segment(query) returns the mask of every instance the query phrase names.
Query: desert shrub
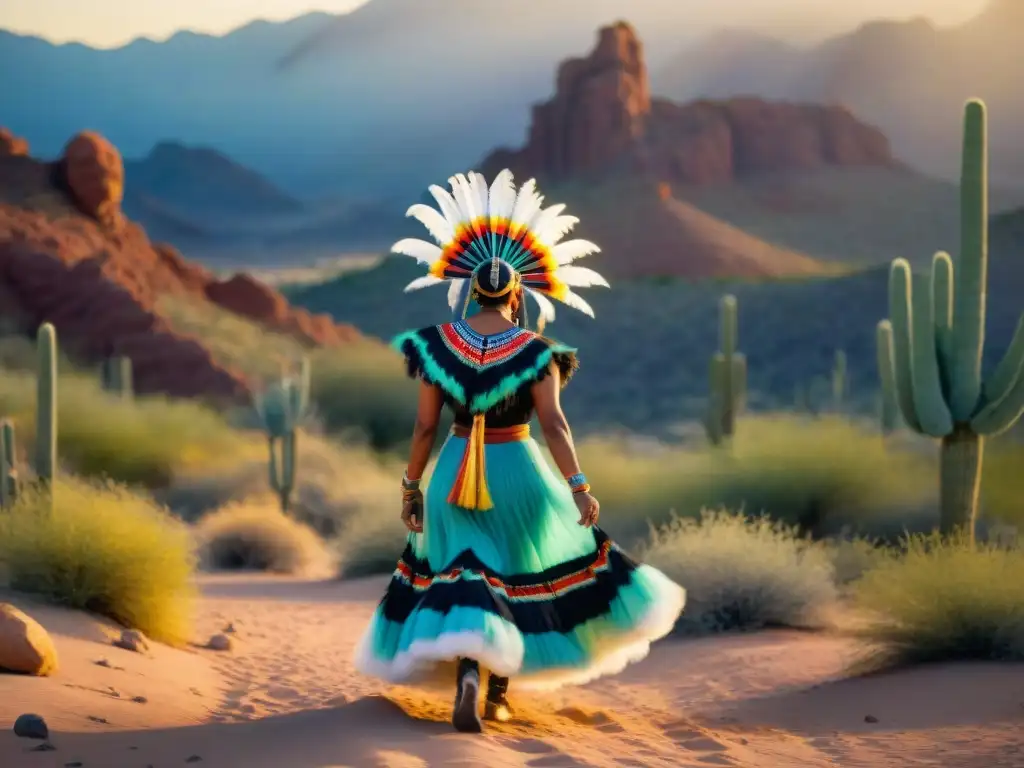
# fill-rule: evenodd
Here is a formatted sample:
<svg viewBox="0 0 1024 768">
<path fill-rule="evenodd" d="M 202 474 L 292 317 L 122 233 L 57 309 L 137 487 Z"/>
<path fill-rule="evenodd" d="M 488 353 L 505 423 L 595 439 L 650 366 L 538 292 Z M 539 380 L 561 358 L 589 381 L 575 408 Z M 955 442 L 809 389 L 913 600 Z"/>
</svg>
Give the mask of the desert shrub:
<svg viewBox="0 0 1024 768">
<path fill-rule="evenodd" d="M 609 530 L 621 537 L 632 537 L 650 521 L 656 524 L 668 520 L 671 510 L 682 516 L 693 516 L 702 508 L 746 509 L 751 514 L 763 513 L 818 536 L 832 536 L 844 531 L 895 540 L 906 530 L 929 530 L 937 521 L 934 502 L 937 484 L 932 454 L 886 446 L 878 435 L 840 418 L 801 419 L 790 416 L 744 417 L 731 449 L 630 445 L 627 441 L 584 440 L 579 447 L 581 462 L 600 501 Z"/>
<path fill-rule="evenodd" d="M 383 503 L 394 503 L 404 468 L 404 460 L 329 437 L 301 431 L 297 436 L 297 454 L 296 487 L 293 495 L 291 517 L 312 527 L 324 538 L 334 538 L 351 516 L 378 508 Z M 157 494 L 159 499 L 186 520 L 193 521 L 224 505 L 268 493 L 266 438 L 259 432 L 245 434 L 248 444 L 246 459 L 229 470 L 207 471 L 200 467 L 176 477 L 172 485 Z"/>
<path fill-rule="evenodd" d="M 216 413 L 193 402 L 156 397 L 138 397 L 132 400 L 124 400 L 103 391 L 97 378 L 76 373 L 61 376 L 59 383 L 58 412 L 58 448 L 61 461 L 80 475 L 108 477 L 119 482 L 157 486 L 166 484 L 175 473 L 193 466 L 222 467 L 239 459 L 245 448 L 244 440 Z M 34 437 L 35 378 L 32 373 L 0 373 L 0 412 L 17 423 L 19 441 L 29 453 Z"/>
<path fill-rule="evenodd" d="M 855 588 L 856 605 L 872 620 L 865 630 L 866 637 L 879 644 L 880 649 L 871 661 L 879 665 L 969 659 L 1024 661 L 1024 550 L 973 545 L 964 539 L 942 540 L 933 535 L 909 537 L 900 549 L 863 576 Z"/>
<path fill-rule="evenodd" d="M 392 493 L 390 501 L 376 508 L 368 508 L 349 518 L 336 543 L 339 577 L 354 578 L 393 572 L 404 548 L 408 532 L 400 519 L 401 497 Z"/>
<path fill-rule="evenodd" d="M 650 540 L 639 556 L 643 561 L 661 570 L 687 589 L 687 603 L 676 629 L 686 634 L 755 630 L 768 627 L 817 627 L 825 624 L 824 612 L 837 600 L 832 563 L 824 546 L 800 537 L 794 528 L 762 517 L 752 518 L 733 513 L 704 511 L 698 519 L 676 517 L 652 532 Z"/>
<path fill-rule="evenodd" d="M 890 552 L 889 547 L 881 543 L 858 537 L 828 540 L 825 544 L 833 567 L 835 582 L 841 587 L 846 587 L 856 582 L 867 572 L 886 560 Z"/>
<path fill-rule="evenodd" d="M 275 497 L 267 495 L 240 502 L 232 503 L 203 517 L 198 523 L 195 530 L 204 566 L 213 569 L 246 569 L 305 575 L 321 575 L 330 570 L 332 557 L 324 542 L 312 528 L 283 514 Z"/>
<path fill-rule="evenodd" d="M 151 500 L 113 483 L 96 483 L 63 476 L 55 482 L 52 509 L 46 492 L 29 487 L 9 512 L 0 516 L 0 559 L 6 566 L 13 589 L 37 594 L 56 603 L 106 616 L 125 626 L 137 629 L 155 639 L 178 645 L 188 639 L 194 594 L 193 577 L 195 563 L 190 531 Z"/>
</svg>

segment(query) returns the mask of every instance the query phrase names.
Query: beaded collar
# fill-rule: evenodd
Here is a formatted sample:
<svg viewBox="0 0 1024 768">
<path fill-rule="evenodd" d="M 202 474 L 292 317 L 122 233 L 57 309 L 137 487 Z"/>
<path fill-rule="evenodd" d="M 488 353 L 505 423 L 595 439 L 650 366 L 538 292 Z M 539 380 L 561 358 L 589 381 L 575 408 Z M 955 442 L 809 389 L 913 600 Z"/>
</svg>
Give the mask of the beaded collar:
<svg viewBox="0 0 1024 768">
<path fill-rule="evenodd" d="M 447 347 L 465 364 L 480 370 L 508 361 L 526 347 L 529 342 L 536 337 L 535 333 L 517 326 L 496 334 L 482 334 L 472 329 L 464 319 L 438 327 L 441 337 Z"/>
</svg>

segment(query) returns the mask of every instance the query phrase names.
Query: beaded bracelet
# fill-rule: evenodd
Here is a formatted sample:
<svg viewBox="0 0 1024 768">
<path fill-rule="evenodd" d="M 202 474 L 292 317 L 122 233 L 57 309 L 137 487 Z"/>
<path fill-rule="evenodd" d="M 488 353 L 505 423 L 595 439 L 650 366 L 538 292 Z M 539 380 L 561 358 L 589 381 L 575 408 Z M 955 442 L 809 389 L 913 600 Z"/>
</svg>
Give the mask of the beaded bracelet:
<svg viewBox="0 0 1024 768">
<path fill-rule="evenodd" d="M 591 489 L 590 485 L 586 483 L 576 486 L 571 489 L 573 494 L 576 495 L 582 493 L 589 493 Z"/>
<path fill-rule="evenodd" d="M 585 473 L 579 472 L 566 478 L 568 484 L 574 493 L 579 489 L 584 487 L 584 485 L 589 492 L 589 487 Z"/>
</svg>

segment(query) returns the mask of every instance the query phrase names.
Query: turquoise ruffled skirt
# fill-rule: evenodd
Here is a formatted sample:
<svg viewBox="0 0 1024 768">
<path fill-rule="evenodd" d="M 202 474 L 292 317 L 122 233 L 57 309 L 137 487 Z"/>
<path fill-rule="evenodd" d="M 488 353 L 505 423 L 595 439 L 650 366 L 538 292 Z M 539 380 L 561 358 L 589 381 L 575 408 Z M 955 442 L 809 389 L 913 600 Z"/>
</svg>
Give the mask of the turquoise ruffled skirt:
<svg viewBox="0 0 1024 768">
<path fill-rule="evenodd" d="M 411 535 L 389 585 L 355 654 L 359 671 L 397 683 L 427 682 L 460 657 L 472 658 L 497 675 L 513 677 L 519 688 L 550 688 L 587 682 L 605 674 L 613 674 L 647 655 L 651 642 L 670 633 L 685 604 L 685 591 L 654 568 L 633 562 L 601 529 L 581 527 L 577 508 L 567 484 L 552 472 L 533 439 L 485 445 L 486 479 L 495 508 L 471 512 L 446 501 L 462 460 L 466 439 L 451 435 L 443 447 L 425 495 L 424 532 Z"/>
</svg>

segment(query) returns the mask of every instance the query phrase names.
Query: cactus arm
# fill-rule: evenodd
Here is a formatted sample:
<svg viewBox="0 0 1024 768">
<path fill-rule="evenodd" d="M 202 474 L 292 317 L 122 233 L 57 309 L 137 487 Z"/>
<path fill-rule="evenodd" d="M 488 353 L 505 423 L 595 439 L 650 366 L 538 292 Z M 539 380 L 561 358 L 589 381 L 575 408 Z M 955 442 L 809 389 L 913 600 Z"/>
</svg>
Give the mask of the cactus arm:
<svg viewBox="0 0 1024 768">
<path fill-rule="evenodd" d="M 1003 397 L 990 403 L 981 409 L 975 417 L 970 422 L 971 428 L 980 435 L 989 436 L 995 436 L 1011 428 L 1024 414 L 1024 369 L 1021 369 L 1013 381 L 1013 385 Z"/>
<path fill-rule="evenodd" d="M 963 150 L 960 191 L 961 213 L 961 240 L 960 259 L 956 271 L 952 338 L 953 356 L 950 362 L 950 410 L 955 421 L 966 421 L 974 411 L 981 395 L 981 371 L 986 303 L 988 244 L 988 227 L 986 117 L 984 103 L 972 99 L 965 108 Z"/>
<path fill-rule="evenodd" d="M 935 324 L 931 294 L 919 294 L 913 308 L 912 319 L 913 326 L 912 339 L 912 379 L 915 411 L 923 432 L 931 437 L 942 438 L 953 431 L 953 418 L 942 391 L 935 333 Z"/>
<path fill-rule="evenodd" d="M 1005 354 L 991 375 L 983 384 L 983 393 L 981 406 L 979 412 L 992 403 L 1000 401 L 1007 396 L 1015 384 L 1017 377 L 1024 374 L 1024 315 L 1019 321 L 1011 342 Z"/>
<path fill-rule="evenodd" d="M 892 431 L 896 425 L 896 413 L 898 409 L 892 347 L 893 341 L 893 332 L 891 322 L 884 320 L 878 323 L 876 333 L 877 363 L 882 390 L 881 415 L 882 428 L 884 432 Z"/>
<path fill-rule="evenodd" d="M 954 271 L 952 261 L 947 253 L 939 252 L 933 258 L 931 278 L 931 290 L 935 327 L 934 331 L 935 335 L 940 374 L 942 382 L 944 396 L 948 399 L 949 391 L 948 371 L 952 362 L 952 337 L 954 294 Z"/>
<path fill-rule="evenodd" d="M 922 428 L 915 409 L 911 361 L 913 344 L 911 322 L 912 302 L 911 272 L 909 263 L 903 259 L 895 259 L 891 265 L 889 284 L 889 309 L 892 332 L 892 352 L 897 399 L 903 417 L 908 426 L 914 431 L 921 432 Z"/>
</svg>

